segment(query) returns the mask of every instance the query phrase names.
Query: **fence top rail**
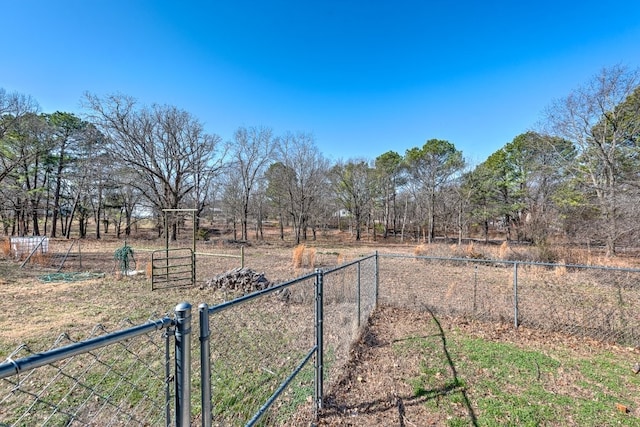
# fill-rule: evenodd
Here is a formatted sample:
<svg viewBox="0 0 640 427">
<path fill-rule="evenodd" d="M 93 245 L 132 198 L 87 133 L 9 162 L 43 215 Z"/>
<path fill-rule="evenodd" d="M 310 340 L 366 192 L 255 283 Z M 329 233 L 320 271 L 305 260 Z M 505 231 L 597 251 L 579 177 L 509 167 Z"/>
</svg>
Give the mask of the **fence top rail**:
<svg viewBox="0 0 640 427">
<path fill-rule="evenodd" d="M 192 252 L 192 249 L 190 248 L 163 248 L 161 249 L 155 249 L 151 251 L 153 254 L 158 253 L 162 253 L 180 251 L 185 251 Z"/>
<path fill-rule="evenodd" d="M 218 313 L 234 306 L 239 305 L 267 294 L 273 293 L 296 284 L 317 276 L 318 272 L 313 272 L 282 283 L 269 288 L 253 292 L 234 299 L 230 301 L 228 301 L 212 306 L 208 308 L 209 314 Z"/>
<path fill-rule="evenodd" d="M 5 378 L 68 358 L 94 350 L 132 338 L 166 328 L 173 324 L 173 320 L 170 317 L 166 316 L 160 319 L 151 320 L 143 324 L 90 339 L 40 353 L 35 354 L 15 360 L 10 357 L 0 364 L 0 379 Z"/>
<path fill-rule="evenodd" d="M 556 267 L 560 267 L 580 269 L 592 269 L 614 271 L 640 273 L 640 268 L 631 268 L 575 264 L 555 263 L 534 262 L 526 261 L 497 260 L 487 259 L 466 258 L 444 257 L 439 257 L 416 255 L 407 254 L 379 253 L 379 257 L 398 258 L 409 258 L 430 260 L 468 262 L 474 263 L 495 264 L 523 265 L 534 266 Z"/>
<path fill-rule="evenodd" d="M 193 253 L 196 255 L 205 256 L 225 257 L 230 258 L 242 258 L 242 255 L 232 254 L 220 254 L 212 253 L 198 252 Z"/>
<path fill-rule="evenodd" d="M 347 262 L 338 266 L 322 270 L 323 274 L 326 274 L 335 272 L 349 267 L 377 256 L 376 252 L 373 254 L 366 256 L 364 256 L 355 260 Z"/>
</svg>

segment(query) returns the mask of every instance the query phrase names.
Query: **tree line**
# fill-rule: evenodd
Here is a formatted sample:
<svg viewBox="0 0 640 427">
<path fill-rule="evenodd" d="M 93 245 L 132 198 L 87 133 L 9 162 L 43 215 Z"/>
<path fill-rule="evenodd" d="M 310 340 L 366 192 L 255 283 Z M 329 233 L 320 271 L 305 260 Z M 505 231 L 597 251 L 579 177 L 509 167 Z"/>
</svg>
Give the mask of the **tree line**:
<svg viewBox="0 0 640 427">
<path fill-rule="evenodd" d="M 459 240 L 468 237 L 489 239 L 496 234 L 505 239 L 530 242 L 543 247 L 552 241 L 605 246 L 608 255 L 614 255 L 620 246 L 635 246 L 639 233 L 637 217 L 640 194 L 640 70 L 616 66 L 604 69 L 564 98 L 551 102 L 536 129 L 517 136 L 478 165 L 471 165 L 451 141 L 432 139 L 401 154 L 392 149 L 372 159 L 328 160 L 318 149 L 312 134 L 292 131 L 276 136 L 269 127 L 239 127 L 229 142 L 205 130 L 203 124 L 189 112 L 167 105 L 141 105 L 134 98 L 120 94 L 101 97 L 87 93 L 82 100 L 84 117 L 67 112 L 41 113 L 36 101 L 29 96 L 0 89 L 0 220 L 5 235 L 87 236 L 90 221 L 95 225 L 95 238 L 112 231 L 119 237 L 130 235 L 140 217 L 153 218 L 161 232 L 177 238 L 177 221 L 163 231 L 163 209 L 195 208 L 197 219 L 218 216 L 231 225 L 236 239 L 262 238 L 265 221 L 278 225 L 280 239 L 291 238 L 297 243 L 312 238 L 328 227 L 349 227 L 356 241 L 365 233 L 375 239 L 411 239 L 429 242 L 442 237 Z"/>
</svg>

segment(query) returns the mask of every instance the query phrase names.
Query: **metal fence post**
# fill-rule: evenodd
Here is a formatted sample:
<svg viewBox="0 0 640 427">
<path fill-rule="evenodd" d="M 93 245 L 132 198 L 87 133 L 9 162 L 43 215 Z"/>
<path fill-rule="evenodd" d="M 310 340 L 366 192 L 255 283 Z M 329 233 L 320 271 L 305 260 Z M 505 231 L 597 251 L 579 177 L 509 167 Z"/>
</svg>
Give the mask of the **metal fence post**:
<svg viewBox="0 0 640 427">
<path fill-rule="evenodd" d="M 375 252 L 375 270 L 374 272 L 375 280 L 374 284 L 375 288 L 375 301 L 374 308 L 377 307 L 378 303 L 379 289 L 379 255 L 377 249 Z"/>
<path fill-rule="evenodd" d="M 171 336 L 175 336 L 175 330 L 171 327 L 164 331 L 165 343 L 165 421 L 166 419 L 165 426 L 168 427 L 172 426 L 171 419 L 171 404 L 170 406 L 171 394 L 170 384 L 171 378 L 171 363 L 170 352 Z"/>
<path fill-rule="evenodd" d="M 192 227 L 193 231 L 192 236 L 192 287 L 196 284 L 197 277 L 196 272 L 196 241 L 197 237 L 196 220 L 196 211 L 195 208 L 192 212 Z"/>
<path fill-rule="evenodd" d="M 315 298 L 316 305 L 315 309 L 316 333 L 316 347 L 315 370 L 315 406 L 314 410 L 317 420 L 318 414 L 318 410 L 322 409 L 323 393 L 323 377 L 324 373 L 323 360 L 323 273 L 321 269 L 316 269 Z"/>
<path fill-rule="evenodd" d="M 514 294 L 514 327 L 517 329 L 519 325 L 518 318 L 518 267 L 519 263 L 518 262 L 514 262 L 513 280 Z"/>
<path fill-rule="evenodd" d="M 177 305 L 175 309 L 176 320 L 175 343 L 175 371 L 176 427 L 188 427 L 190 424 L 190 383 L 191 349 L 190 343 L 191 339 L 191 304 L 184 302 Z"/>
<path fill-rule="evenodd" d="M 201 379 L 201 387 L 202 427 L 211 427 L 212 423 L 211 378 L 210 347 L 209 306 L 205 303 L 201 303 L 199 307 L 200 335 Z"/>
<path fill-rule="evenodd" d="M 358 329 L 360 327 L 361 309 L 361 264 L 359 261 L 357 264 L 357 297 L 356 295 L 357 301 L 357 325 Z"/>
</svg>

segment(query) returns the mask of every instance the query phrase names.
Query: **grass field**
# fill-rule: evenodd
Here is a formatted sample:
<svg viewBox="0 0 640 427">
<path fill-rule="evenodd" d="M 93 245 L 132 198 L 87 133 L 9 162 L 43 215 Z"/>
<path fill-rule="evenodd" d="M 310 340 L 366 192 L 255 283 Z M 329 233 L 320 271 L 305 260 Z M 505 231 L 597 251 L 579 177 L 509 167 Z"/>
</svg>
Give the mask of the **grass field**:
<svg viewBox="0 0 640 427">
<path fill-rule="evenodd" d="M 430 279 L 414 260 L 406 264 L 387 264 L 380 297 L 383 304 L 359 342 L 351 351 L 347 367 L 330 379 L 320 425 L 638 425 L 640 421 L 640 377 L 632 371 L 640 356 L 636 345 L 617 346 L 573 336 L 530 328 L 514 329 L 507 316 L 503 322 L 431 314 L 420 307 L 420 301 L 451 306 L 466 304 L 490 313 L 497 304 L 496 295 L 503 292 L 508 307 L 511 285 L 510 270 L 491 268 L 500 280 L 485 280 L 484 294 L 477 293 L 477 300 L 465 297 L 465 288 L 475 276 L 465 276 L 454 263 L 427 267 L 434 276 Z M 119 278 L 114 273 L 113 253 L 123 242 L 113 241 L 83 247 L 84 267 L 105 276 L 77 282 L 41 282 L 48 270 L 33 265 L 20 270 L 16 261 L 0 261 L 0 284 L 3 298 L 0 316 L 0 359 L 4 359 L 23 342 L 34 352 L 48 349 L 63 331 L 73 340 L 83 340 L 98 323 L 109 331 L 170 313 L 180 301 L 216 303 L 230 297 L 200 286 L 152 291 L 145 275 Z M 226 313 L 223 321 L 236 343 L 218 351 L 227 360 L 213 365 L 241 396 L 220 395 L 218 410 L 232 409 L 246 399 L 251 390 L 237 380 L 239 376 L 250 378 L 252 383 L 265 382 L 274 370 L 260 357 L 252 369 L 232 359 L 243 351 L 266 355 L 275 354 L 308 333 L 314 325 L 302 327 L 295 320 L 301 307 L 280 302 L 256 305 L 256 315 Z M 329 267 L 374 251 L 413 254 L 416 248 L 409 245 L 376 246 L 314 245 L 313 257 L 296 266 L 292 246 L 269 243 L 246 248 L 246 266 L 262 273 L 275 282 L 290 279 L 319 267 Z M 303 422 L 309 415 L 310 373 L 305 371 L 283 399 L 303 405 L 298 414 L 285 407 L 288 418 L 272 418 L 289 425 Z M 234 259 L 203 258 L 197 269 L 200 281 L 234 267 Z M 349 312 L 337 310 L 329 315 L 333 334 L 352 334 Z M 255 346 L 252 336 L 241 331 L 260 329 L 251 323 L 257 319 L 262 325 L 283 331 Z M 628 310 L 634 311 L 633 288 L 626 285 L 612 297 Z M 532 283 L 546 283 L 565 278 L 546 272 L 525 271 Z M 131 243 L 142 264 L 147 252 L 136 250 L 150 247 L 149 241 Z M 545 293 L 546 305 L 540 307 L 542 315 L 560 299 Z M 238 248 L 221 245 L 204 249 L 236 254 Z M 280 365 L 290 369 L 299 353 L 283 359 Z M 443 255 L 448 248 L 430 248 L 431 254 Z M 565 300 L 569 305 L 581 300 L 577 294 Z M 344 302 L 344 290 L 340 290 L 334 302 Z M 3 387 L 0 398 L 11 390 Z M 251 375 L 238 375 L 249 368 Z M 194 404 L 194 420 L 199 408 Z M 91 269 L 92 258 L 98 267 Z"/>
</svg>

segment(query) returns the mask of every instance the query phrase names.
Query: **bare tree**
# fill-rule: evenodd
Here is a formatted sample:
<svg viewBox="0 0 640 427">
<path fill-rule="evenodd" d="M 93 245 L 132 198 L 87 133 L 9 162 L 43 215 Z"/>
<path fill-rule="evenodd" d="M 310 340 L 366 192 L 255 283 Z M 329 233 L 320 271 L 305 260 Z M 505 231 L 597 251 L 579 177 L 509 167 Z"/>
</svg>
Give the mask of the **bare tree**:
<svg viewBox="0 0 640 427">
<path fill-rule="evenodd" d="M 345 164 L 341 163 L 334 166 L 331 171 L 333 186 L 336 195 L 343 207 L 347 209 L 353 218 L 357 242 L 361 239 L 361 228 L 365 219 L 365 215 L 369 212 L 376 189 L 375 170 L 368 165 L 366 161 L 350 161 Z"/>
<path fill-rule="evenodd" d="M 638 136 L 640 132 L 640 98 L 637 93 L 640 82 L 640 69 L 631 70 L 621 66 L 614 66 L 603 70 L 584 85 L 575 90 L 565 98 L 554 103 L 546 111 L 546 123 L 548 132 L 575 143 L 577 151 L 577 160 L 571 164 L 575 175 L 594 196 L 594 200 L 601 215 L 600 227 L 593 228 L 594 235 L 599 235 L 598 228 L 601 229 L 608 257 L 615 255 L 618 240 L 631 230 L 621 225 L 628 224 L 637 227 L 636 222 L 624 219 L 631 213 L 623 209 L 625 199 L 632 196 L 624 184 L 629 172 L 635 176 L 638 166 Z"/>
<path fill-rule="evenodd" d="M 234 146 L 231 157 L 231 167 L 239 174 L 242 197 L 241 226 L 242 240 L 248 240 L 248 234 L 247 227 L 249 211 L 249 205 L 252 193 L 255 188 L 258 179 L 261 179 L 269 164 L 272 160 L 275 147 L 275 141 L 271 129 L 267 128 L 260 128 L 252 127 L 248 129 L 241 126 L 234 134 Z"/>
<path fill-rule="evenodd" d="M 159 214 L 166 208 L 172 209 L 183 208 L 182 203 L 186 195 L 193 191 L 198 181 L 197 174 L 203 170 L 203 166 L 215 163 L 220 137 L 205 132 L 201 123 L 187 112 L 172 106 L 139 107 L 133 98 L 122 95 L 113 95 L 103 98 L 87 94 L 85 98 L 93 119 L 97 125 L 109 138 L 109 147 L 114 158 L 131 167 L 137 178 L 130 183 L 137 188 Z M 174 241 L 177 237 L 177 224 L 173 223 L 171 237 Z"/>
<path fill-rule="evenodd" d="M 317 209 L 321 201 L 321 189 L 327 186 L 328 161 L 320 153 L 316 146 L 312 135 L 303 133 L 288 133 L 279 139 L 277 154 L 278 161 L 269 171 L 269 184 L 268 193 L 274 202 L 282 199 L 281 206 L 285 210 L 292 221 L 294 229 L 294 236 L 296 244 L 300 243 L 302 238 L 306 239 L 306 230 L 311 219 L 312 210 Z"/>
<path fill-rule="evenodd" d="M 222 177 L 222 205 L 224 209 L 227 222 L 231 222 L 233 231 L 233 239 L 237 241 L 238 237 L 237 223 L 242 221 L 243 203 L 244 199 L 242 187 L 240 171 L 234 168 L 230 168 Z"/>
</svg>

